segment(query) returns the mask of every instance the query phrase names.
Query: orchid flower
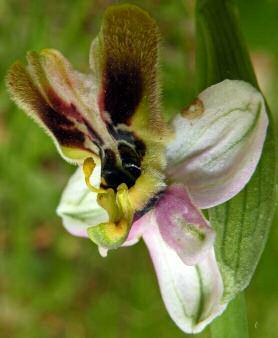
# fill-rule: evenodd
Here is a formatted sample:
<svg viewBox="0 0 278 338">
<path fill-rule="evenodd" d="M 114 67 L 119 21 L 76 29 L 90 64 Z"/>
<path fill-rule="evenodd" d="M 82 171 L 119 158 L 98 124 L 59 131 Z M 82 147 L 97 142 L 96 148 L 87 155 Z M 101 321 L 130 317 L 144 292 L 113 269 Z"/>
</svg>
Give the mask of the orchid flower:
<svg viewBox="0 0 278 338">
<path fill-rule="evenodd" d="M 159 32 L 156 22 L 144 11 L 132 5 L 116 5 L 106 10 L 99 35 L 92 43 L 90 53 L 90 74 L 82 74 L 74 69 L 64 56 L 56 50 L 48 49 L 27 54 L 27 67 L 18 61 L 10 68 L 7 78 L 7 86 L 14 101 L 50 135 L 62 157 L 68 162 L 78 165 L 78 169 L 68 183 L 57 210 L 66 229 L 73 235 L 90 238 L 98 247 L 104 257 L 108 250 L 135 244 L 143 237 L 152 258 L 164 302 L 173 321 L 185 332 L 198 333 L 226 308 L 223 279 L 214 251 L 215 232 L 201 210 L 221 204 L 238 194 L 247 184 L 255 170 L 261 155 L 268 123 L 264 99 L 258 90 L 244 81 L 227 79 L 202 91 L 195 100 L 168 123 L 163 119 L 160 101 L 160 88 L 158 74 Z"/>
</svg>

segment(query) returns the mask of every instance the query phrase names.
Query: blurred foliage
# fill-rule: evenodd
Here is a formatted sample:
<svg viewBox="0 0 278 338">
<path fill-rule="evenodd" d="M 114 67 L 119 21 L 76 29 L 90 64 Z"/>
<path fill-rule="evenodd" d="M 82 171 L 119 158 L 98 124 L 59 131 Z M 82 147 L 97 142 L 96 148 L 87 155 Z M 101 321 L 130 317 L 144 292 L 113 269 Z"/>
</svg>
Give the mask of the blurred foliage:
<svg viewBox="0 0 278 338">
<path fill-rule="evenodd" d="M 0 337 L 11 338 L 94 338 L 127 338 L 146 337 L 176 338 L 185 336 L 169 318 L 163 305 L 149 257 L 142 243 L 134 247 L 120 249 L 109 254 L 106 260 L 100 257 L 94 245 L 89 241 L 73 237 L 64 231 L 55 211 L 62 189 L 74 168 L 62 161 L 50 139 L 29 119 L 10 102 L 4 87 L 3 79 L 9 65 L 17 59 L 23 60 L 26 50 L 38 50 L 45 47 L 52 47 L 61 50 L 77 68 L 83 71 L 88 71 L 88 52 L 91 40 L 97 34 L 104 10 L 113 0 L 0 0 L 0 106 L 0 285 Z M 194 0 L 140 0 L 128 2 L 137 4 L 146 9 L 157 19 L 162 33 L 161 72 L 163 92 L 164 113 L 169 117 L 189 103 L 196 93 L 194 89 Z M 238 0 L 243 30 L 252 53 L 252 57 L 261 86 L 268 100 L 275 119 L 277 118 L 278 98 L 278 37 L 276 33 L 278 18 L 278 2 L 274 0 Z M 251 338 L 278 338 L 278 286 L 277 281 L 278 241 L 278 229 L 274 223 L 266 249 L 253 281 L 247 292 L 247 299 Z M 208 330 L 197 337 L 209 337 Z"/>
</svg>

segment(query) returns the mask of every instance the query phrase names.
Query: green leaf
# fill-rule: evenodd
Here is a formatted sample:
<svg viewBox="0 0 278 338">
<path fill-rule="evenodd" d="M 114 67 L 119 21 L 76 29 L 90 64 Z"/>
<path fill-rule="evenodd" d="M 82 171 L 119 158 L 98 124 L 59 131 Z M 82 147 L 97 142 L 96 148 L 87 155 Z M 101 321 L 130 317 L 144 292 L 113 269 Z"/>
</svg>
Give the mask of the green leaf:
<svg viewBox="0 0 278 338">
<path fill-rule="evenodd" d="M 216 256 L 224 282 L 224 292 L 223 301 L 229 301 L 249 284 L 264 248 L 272 221 L 275 207 L 276 163 L 275 138 L 272 120 L 270 115 L 270 122 L 262 156 L 255 173 L 245 189 L 228 202 L 213 208 L 209 209 L 209 218 L 217 234 L 215 245 Z M 249 82 L 256 87 L 258 86 L 247 49 L 240 31 L 234 6 L 231 0 L 197 0 L 196 9 L 197 49 L 197 69 L 198 91 L 226 79 L 239 79 Z"/>
</svg>

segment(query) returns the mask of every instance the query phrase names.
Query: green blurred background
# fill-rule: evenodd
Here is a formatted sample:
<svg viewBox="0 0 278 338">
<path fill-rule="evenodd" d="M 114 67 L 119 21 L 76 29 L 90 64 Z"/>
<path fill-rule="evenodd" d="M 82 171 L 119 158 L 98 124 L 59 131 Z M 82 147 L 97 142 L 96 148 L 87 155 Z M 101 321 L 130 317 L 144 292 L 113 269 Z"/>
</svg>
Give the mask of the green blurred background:
<svg viewBox="0 0 278 338">
<path fill-rule="evenodd" d="M 5 90 L 3 79 L 9 65 L 17 59 L 23 59 L 27 50 L 38 50 L 45 47 L 52 47 L 61 50 L 77 68 L 86 72 L 88 68 L 88 52 L 91 40 L 98 32 L 103 11 L 113 0 L 0 0 L 0 72 L 2 80 L 0 84 L 0 301 L 0 338 L 15 338 L 131 338 L 144 337 L 177 338 L 186 336 L 174 324 L 168 316 L 162 302 L 148 253 L 142 243 L 134 247 L 121 249 L 111 253 L 104 259 L 100 257 L 96 248 L 90 241 L 73 237 L 64 230 L 55 211 L 62 190 L 68 178 L 75 168 L 62 161 L 50 139 L 29 119 L 11 103 Z M 188 0 L 142 0 L 133 2 L 146 9 L 157 19 L 163 36 L 162 45 L 161 69 L 163 84 L 164 113 L 169 116 L 187 104 L 194 96 L 194 1 Z M 242 28 L 251 51 L 253 61 L 260 84 L 268 100 L 275 119 L 277 119 L 278 97 L 278 0 L 238 0 Z M 278 338 L 278 247 L 276 243 L 278 239 L 277 216 L 266 248 L 251 285 L 246 292 L 251 338 Z M 209 329 L 197 337 L 209 337 Z"/>
</svg>

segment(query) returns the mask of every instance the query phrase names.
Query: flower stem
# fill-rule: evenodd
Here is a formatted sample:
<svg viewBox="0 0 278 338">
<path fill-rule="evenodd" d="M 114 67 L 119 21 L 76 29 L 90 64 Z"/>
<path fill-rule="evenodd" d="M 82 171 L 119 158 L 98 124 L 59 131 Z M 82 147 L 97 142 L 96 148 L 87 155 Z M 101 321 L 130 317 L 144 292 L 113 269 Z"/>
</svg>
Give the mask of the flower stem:
<svg viewBox="0 0 278 338">
<path fill-rule="evenodd" d="M 197 81 L 197 88 L 198 92 L 212 85 L 227 79 L 237 79 L 247 81 L 256 87 L 257 83 L 254 71 L 251 63 L 249 54 L 239 27 L 236 8 L 232 0 L 196 0 L 196 30 L 197 38 L 196 59 Z"/>
<path fill-rule="evenodd" d="M 229 305 L 227 309 L 224 314 L 215 320 L 210 326 L 211 338 L 249 338 L 248 329 L 248 322 L 246 312 L 245 300 L 244 293 L 240 293 Z"/>
</svg>

